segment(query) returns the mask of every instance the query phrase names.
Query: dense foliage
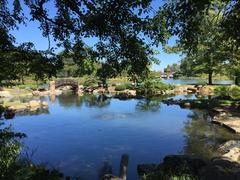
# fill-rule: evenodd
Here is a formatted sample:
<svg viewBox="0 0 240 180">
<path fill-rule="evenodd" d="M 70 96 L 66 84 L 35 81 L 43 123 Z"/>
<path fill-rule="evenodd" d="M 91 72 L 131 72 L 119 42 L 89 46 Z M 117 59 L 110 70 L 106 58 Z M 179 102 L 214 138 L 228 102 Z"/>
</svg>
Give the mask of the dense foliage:
<svg viewBox="0 0 240 180">
<path fill-rule="evenodd" d="M 158 92 L 170 90 L 174 89 L 175 86 L 174 85 L 166 84 L 158 80 L 152 79 L 148 79 L 144 81 L 138 88 L 138 93 L 144 94 L 144 95 L 148 97 L 148 96 L 152 96 L 158 94 L 160 93 Z"/>
<path fill-rule="evenodd" d="M 0 41 L 0 66 L 1 70 L 0 77 L 0 85 L 8 85 L 14 83 L 15 81 L 19 81 L 24 82 L 24 78 L 27 76 L 32 76 L 36 80 L 45 80 L 46 78 L 50 78 L 56 74 L 58 69 L 61 68 L 61 61 L 53 54 L 47 54 L 44 52 L 38 51 L 34 49 L 34 45 L 31 43 L 24 43 L 18 46 L 14 46 L 14 38 L 9 35 L 8 32 L 0 27 L 0 32 L 2 41 Z"/>
<path fill-rule="evenodd" d="M 239 75 L 239 63 L 238 63 L 240 39 L 239 26 L 239 10 L 240 3 L 235 0 L 210 0 L 198 1 L 188 0 L 165 1 L 162 6 L 159 3 L 159 10 L 152 6 L 152 0 L 137 0 L 123 1 L 113 0 L 79 1 L 75 0 L 71 1 L 53 0 L 24 1 L 14 0 L 11 9 L 8 0 L 3 0 L 0 4 L 0 29 L 6 32 L 10 38 L 1 37 L 3 44 L 1 47 L 11 45 L 14 39 L 8 32 L 11 29 L 17 28 L 19 23 L 27 22 L 27 19 L 21 7 L 26 6 L 30 9 L 30 20 L 39 21 L 43 35 L 49 39 L 49 45 L 48 54 L 51 50 L 50 36 L 53 36 L 59 45 L 70 51 L 74 63 L 66 67 L 67 74 L 77 76 L 94 72 L 104 82 L 106 82 L 106 78 L 115 77 L 123 72 L 127 72 L 133 82 L 137 82 L 148 77 L 150 64 L 155 63 L 153 45 L 166 44 L 168 38 L 172 36 L 177 37 L 176 47 L 174 49 L 183 53 L 185 58 L 184 62 L 186 66 L 191 67 L 193 73 L 205 73 L 209 74 L 209 84 L 212 84 L 212 75 L 222 69 L 223 65 L 227 65 L 229 70 L 228 74 L 236 79 L 236 83 L 238 83 Z M 46 72 L 41 72 L 33 67 L 32 71 L 37 75 L 37 79 L 42 79 L 49 76 L 49 69 L 43 68 Z M 92 50 L 84 44 L 86 38 L 96 38 Z M 96 60 L 99 64 L 98 71 L 93 65 Z M 41 54 L 41 59 L 49 58 L 49 55 L 44 56 L 43 53 L 37 52 Z M 20 79 L 10 75 L 7 79 Z M 16 55 L 12 55 L 11 59 L 16 59 Z M 37 62 L 32 64 L 39 64 L 39 56 Z M 8 60 L 9 57 L 2 56 Z M 13 71 L 17 68 L 13 66 Z M 45 64 L 49 66 L 49 62 Z M 74 64 L 78 64 L 77 68 Z M 190 74 L 191 71 L 187 69 Z"/>
<path fill-rule="evenodd" d="M 232 85 L 234 86 L 218 86 L 218 87 L 214 89 L 215 94 L 223 97 L 230 97 L 232 99 L 240 99 L 240 87 L 236 86 Z"/>
<path fill-rule="evenodd" d="M 164 14 L 167 20 L 167 27 L 171 35 L 177 36 L 176 45 L 170 49 L 173 52 L 183 52 L 184 58 L 182 68 L 186 68 L 186 73 L 191 75 L 191 71 L 194 73 L 208 73 L 209 84 L 212 84 L 212 74 L 224 71 L 226 66 L 226 68 L 230 76 L 234 76 L 236 79 L 236 83 L 238 83 L 239 74 L 238 70 L 239 68 L 238 59 L 240 51 L 239 50 L 239 35 L 235 33 L 239 31 L 239 11 L 235 10 L 240 6 L 240 2 L 232 0 L 225 1 L 217 0 L 195 1 L 182 1 L 179 0 L 175 1 L 167 1 L 160 10 L 158 14 Z"/>
</svg>

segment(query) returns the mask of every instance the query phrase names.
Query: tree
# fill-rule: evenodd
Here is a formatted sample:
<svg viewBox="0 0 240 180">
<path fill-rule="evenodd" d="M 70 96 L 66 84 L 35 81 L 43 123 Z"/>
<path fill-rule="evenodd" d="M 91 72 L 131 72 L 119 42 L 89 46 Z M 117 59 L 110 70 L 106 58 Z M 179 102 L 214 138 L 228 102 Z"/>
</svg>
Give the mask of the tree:
<svg viewBox="0 0 240 180">
<path fill-rule="evenodd" d="M 182 4 L 177 1 L 167 6 L 168 9 L 163 11 L 169 11 L 170 19 L 174 24 L 169 27 L 171 32 L 179 36 L 179 40 L 177 42 L 175 50 L 181 51 L 185 56 L 185 62 L 189 61 L 188 65 L 191 65 L 192 71 L 196 73 L 208 73 L 208 83 L 212 85 L 212 77 L 214 72 L 219 73 L 222 65 L 227 59 L 225 51 L 224 34 L 222 30 L 221 25 L 223 17 L 222 11 L 224 4 L 217 1 L 212 3 L 208 8 L 201 11 L 193 12 L 186 10 L 181 9 L 183 5 L 192 9 L 196 8 L 195 5 L 199 8 L 200 4 L 189 4 L 183 0 Z M 190 23 L 197 23 L 196 28 L 189 24 Z M 182 10 L 184 14 L 178 14 Z M 187 17 L 189 21 L 185 22 Z M 172 16 L 177 15 L 177 18 Z M 193 15 L 197 15 L 194 18 Z M 201 14 L 204 12 L 204 15 Z M 186 17 L 182 16 L 186 15 Z"/>
<path fill-rule="evenodd" d="M 45 54 L 42 52 L 35 50 L 32 43 L 24 43 L 19 46 L 15 46 L 11 37 L 3 28 L 2 30 L 1 36 L 5 37 L 4 42 L 0 42 L 0 67 L 1 71 L 0 76 L 0 85 L 9 85 L 17 81 L 24 81 L 25 76 L 34 76 L 35 80 L 44 80 L 45 78 L 49 78 L 55 75 L 58 69 L 61 68 L 61 62 L 55 55 Z"/>
<path fill-rule="evenodd" d="M 23 23 L 25 19 L 24 15 L 22 11 L 21 5 L 19 0 L 14 0 L 12 6 L 14 8 L 10 8 L 9 9 L 10 5 L 7 0 L 0 1 L 0 39 L 1 37 L 0 45 L 0 66 L 1 70 L 0 77 L 0 85 L 7 85 L 11 84 L 15 81 L 23 81 L 25 76 L 34 76 L 35 80 L 44 80 L 45 78 L 49 78 L 55 75 L 57 70 L 61 67 L 61 62 L 57 56 L 56 56 L 49 50 L 45 52 L 35 50 L 33 43 L 24 43 L 18 46 L 15 45 L 15 39 L 10 33 L 9 35 L 9 30 L 18 28 L 18 24 Z"/>
<path fill-rule="evenodd" d="M 155 41 L 154 37 L 157 37 L 159 41 L 165 41 L 165 32 L 156 24 L 156 18 L 151 18 L 145 14 L 152 12 L 151 1 L 153 0 L 135 0 L 121 1 L 117 0 L 107 1 L 109 0 L 81 1 L 75 0 L 71 1 L 53 0 L 57 14 L 51 16 L 48 14 L 49 10 L 46 5 L 49 1 L 42 0 L 40 1 L 25 1 L 26 5 L 30 8 L 33 19 L 39 21 L 41 25 L 40 27 L 43 31 L 43 35 L 47 37 L 51 34 L 57 40 L 66 48 L 68 48 L 74 43 L 78 45 L 77 48 L 84 51 L 85 47 L 83 41 L 84 38 L 96 37 L 97 41 L 94 47 L 95 55 L 97 55 L 97 60 L 102 63 L 107 63 L 120 73 L 124 70 L 128 71 L 130 76 L 141 75 L 141 77 L 146 77 L 145 74 L 148 73 L 147 67 L 152 61 L 152 51 L 150 47 Z M 145 40 L 147 36 L 148 41 Z M 89 58 L 90 61 L 93 58 Z M 103 67 L 108 67 L 104 65 Z"/>
<path fill-rule="evenodd" d="M 180 71 L 183 76 L 189 77 L 193 77 L 195 74 L 193 70 L 194 67 L 193 64 L 192 60 L 187 57 L 186 57 L 182 59 L 180 63 Z"/>
</svg>

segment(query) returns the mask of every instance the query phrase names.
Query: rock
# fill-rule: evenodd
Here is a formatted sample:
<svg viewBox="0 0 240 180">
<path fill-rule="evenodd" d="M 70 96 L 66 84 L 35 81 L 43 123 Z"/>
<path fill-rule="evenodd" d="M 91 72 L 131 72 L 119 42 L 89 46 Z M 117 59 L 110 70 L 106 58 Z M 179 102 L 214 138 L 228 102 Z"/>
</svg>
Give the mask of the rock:
<svg viewBox="0 0 240 180">
<path fill-rule="evenodd" d="M 235 148 L 231 148 L 227 153 L 222 156 L 225 157 L 231 160 L 232 161 L 234 161 L 239 162 L 240 158 L 240 148 L 238 147 L 233 147 Z"/>
<path fill-rule="evenodd" d="M 240 140 L 231 140 L 229 141 L 228 141 L 221 145 L 218 150 L 223 153 L 228 153 L 231 149 L 236 147 L 239 148 L 240 148 Z"/>
<path fill-rule="evenodd" d="M 83 89 L 79 89 L 77 93 L 78 96 L 83 96 L 83 92 L 84 93 Z"/>
<path fill-rule="evenodd" d="M 96 89 L 91 92 L 94 94 L 98 94 L 100 92 L 98 91 L 100 90 Z"/>
<path fill-rule="evenodd" d="M 202 85 L 195 85 L 194 87 L 198 90 L 204 86 Z"/>
<path fill-rule="evenodd" d="M 136 97 L 134 96 L 132 96 L 132 95 L 125 92 L 122 92 L 117 94 L 113 97 L 120 99 L 120 100 L 124 100 L 129 99 Z"/>
<path fill-rule="evenodd" d="M 213 91 L 212 90 L 211 88 L 207 86 L 203 86 L 203 87 L 199 89 L 199 93 L 202 95 L 206 96 L 207 95 L 211 95 Z"/>
<path fill-rule="evenodd" d="M 174 93 L 177 94 L 182 94 L 188 90 L 184 87 L 177 87 L 174 89 Z"/>
<path fill-rule="evenodd" d="M 211 110 L 211 114 L 214 116 L 215 115 L 223 117 L 223 116 L 227 116 L 228 115 L 227 111 L 221 108 L 214 108 L 212 109 Z"/>
<path fill-rule="evenodd" d="M 190 102 L 186 102 L 181 105 L 184 107 L 191 107 L 191 103 Z"/>
<path fill-rule="evenodd" d="M 38 91 L 34 91 L 32 92 L 33 96 L 40 96 L 40 93 L 42 92 Z"/>
<path fill-rule="evenodd" d="M 187 90 L 188 93 L 196 93 L 198 91 L 197 88 L 192 87 L 188 87 Z"/>
<path fill-rule="evenodd" d="M 60 90 L 55 90 L 54 94 L 57 96 L 62 94 L 62 91 Z"/>
<path fill-rule="evenodd" d="M 84 86 L 83 85 L 79 85 L 78 88 L 79 90 L 83 90 L 84 88 Z"/>
<path fill-rule="evenodd" d="M 136 96 L 136 90 L 127 90 L 125 91 L 128 95 L 132 96 Z"/>
<path fill-rule="evenodd" d="M 240 167 L 239 163 L 230 162 L 228 158 L 224 158 L 220 157 L 221 158 L 215 158 L 206 166 L 201 169 L 199 173 L 201 174 L 201 178 L 199 179 L 206 180 L 235 180 L 240 179 Z"/>
<path fill-rule="evenodd" d="M 39 107 L 40 106 L 40 102 L 38 101 L 33 100 L 29 102 L 29 107 L 32 108 Z"/>
<path fill-rule="evenodd" d="M 47 101 L 43 101 L 42 104 L 43 107 L 48 107 L 48 102 Z"/>
<path fill-rule="evenodd" d="M 49 89 L 52 94 L 55 90 L 55 81 L 50 81 L 49 84 Z"/>
<path fill-rule="evenodd" d="M 32 94 L 34 96 L 45 96 L 49 95 L 50 91 L 33 91 Z"/>
<path fill-rule="evenodd" d="M 240 118 L 238 117 L 233 117 L 225 116 L 227 117 L 214 116 L 214 118 L 212 120 L 213 123 L 219 124 L 223 126 L 236 133 L 240 133 Z"/>
</svg>

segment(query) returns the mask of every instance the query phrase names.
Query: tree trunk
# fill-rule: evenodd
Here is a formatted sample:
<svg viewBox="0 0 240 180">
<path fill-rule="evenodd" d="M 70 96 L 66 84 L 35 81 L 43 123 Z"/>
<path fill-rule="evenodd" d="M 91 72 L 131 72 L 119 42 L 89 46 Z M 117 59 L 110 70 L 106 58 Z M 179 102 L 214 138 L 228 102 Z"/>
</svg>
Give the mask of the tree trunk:
<svg viewBox="0 0 240 180">
<path fill-rule="evenodd" d="M 235 78 L 235 85 L 239 85 L 239 77 L 237 75 Z"/>
<path fill-rule="evenodd" d="M 208 84 L 211 85 L 212 85 L 212 78 L 213 72 L 211 70 L 208 74 Z"/>
</svg>

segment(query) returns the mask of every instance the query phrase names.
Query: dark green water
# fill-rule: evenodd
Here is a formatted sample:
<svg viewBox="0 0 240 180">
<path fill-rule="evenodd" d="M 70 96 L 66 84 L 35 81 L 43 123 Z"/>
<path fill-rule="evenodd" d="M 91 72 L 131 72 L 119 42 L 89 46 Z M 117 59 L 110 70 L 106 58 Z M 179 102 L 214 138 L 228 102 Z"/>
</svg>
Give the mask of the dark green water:
<svg viewBox="0 0 240 180">
<path fill-rule="evenodd" d="M 206 158 L 210 158 L 216 154 L 216 149 L 218 145 L 230 139 L 238 138 L 235 135 L 216 125 L 211 124 L 207 112 L 194 110 L 182 109 L 176 105 L 168 106 L 161 103 L 161 98 L 156 98 L 151 100 L 137 99 L 122 101 L 115 99 L 108 99 L 104 101 L 94 96 L 90 96 L 79 97 L 72 94 L 65 94 L 50 100 L 50 98 L 42 98 L 49 102 L 49 109 L 43 113 L 28 115 L 18 115 L 13 119 L 5 122 L 8 124 L 12 124 L 15 130 L 26 133 L 28 137 L 24 141 L 28 153 L 34 152 L 32 158 L 35 163 L 45 163 L 50 167 L 55 167 L 68 176 L 89 180 L 93 180 L 97 179 L 108 170 L 117 176 L 119 173 L 119 167 L 121 154 L 129 154 L 128 179 L 133 180 L 138 178 L 136 169 L 138 164 L 143 163 L 159 163 L 166 155 L 173 154 L 194 154 Z"/>
</svg>

